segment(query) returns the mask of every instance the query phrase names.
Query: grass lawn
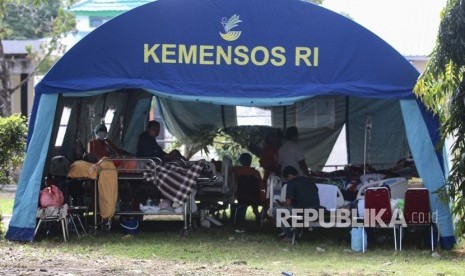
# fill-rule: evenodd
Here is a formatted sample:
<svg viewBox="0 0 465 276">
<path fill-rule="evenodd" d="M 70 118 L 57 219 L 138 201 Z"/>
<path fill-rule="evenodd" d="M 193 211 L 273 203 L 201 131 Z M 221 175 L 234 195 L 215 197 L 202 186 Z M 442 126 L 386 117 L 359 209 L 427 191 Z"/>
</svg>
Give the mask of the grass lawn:
<svg viewBox="0 0 465 276">
<path fill-rule="evenodd" d="M 8 214 L 12 214 L 13 207 L 14 201 L 14 193 L 6 192 L 0 192 L 0 214 L 4 214 L 4 215 Z"/>
<path fill-rule="evenodd" d="M 158 259 L 206 265 L 243 265 L 263 271 L 265 275 L 278 275 L 285 270 L 298 275 L 455 275 L 463 275 L 465 270 L 465 258 L 462 254 L 461 246 L 455 251 L 440 251 L 439 256 L 433 256 L 426 245 L 421 246 L 418 238 L 407 241 L 402 252 L 394 251 L 392 240 L 388 240 L 393 232 L 386 232 L 387 241 L 380 243 L 370 242 L 368 251 L 364 254 L 351 252 L 348 238 L 348 229 L 316 229 L 311 232 L 305 232 L 303 239 L 294 246 L 277 240 L 277 230 L 272 227 L 259 228 L 252 222 L 247 225 L 245 233 L 235 233 L 233 226 L 229 225 L 219 228 L 200 228 L 186 237 L 181 237 L 179 233 L 180 225 L 175 223 L 143 222 L 141 232 L 132 239 L 124 239 L 118 225 L 114 225 L 112 233 L 100 233 L 95 236 L 90 235 L 79 239 L 74 236 L 68 244 L 63 244 L 60 238 L 43 240 L 35 243 L 35 247 L 43 248 L 47 250 L 62 250 L 74 254 L 94 253 L 98 255 L 110 255 L 117 258 Z"/>
<path fill-rule="evenodd" d="M 87 256 L 86 258 L 100 258 L 97 256 L 110 256 L 117 260 L 160 260 L 180 264 L 206 266 L 245 266 L 261 275 L 279 275 L 284 271 L 291 272 L 295 275 L 431 275 L 439 276 L 446 275 L 464 275 L 465 267 L 465 244 L 461 242 L 454 251 L 439 251 L 433 255 L 419 236 L 405 236 L 403 251 L 394 251 L 391 231 L 377 234 L 386 237 L 385 241 L 373 239 L 369 240 L 367 253 L 350 252 L 350 242 L 349 229 L 316 229 L 305 232 L 303 238 L 294 246 L 286 242 L 278 241 L 277 236 L 278 230 L 274 227 L 267 225 L 261 228 L 253 221 L 250 212 L 244 233 L 236 233 L 233 225 L 209 228 L 199 228 L 186 237 L 180 237 L 181 222 L 142 222 L 139 234 L 127 240 L 116 221 L 110 233 L 99 232 L 95 235 L 89 235 L 79 238 L 72 232 L 69 243 L 63 243 L 59 230 L 54 236 L 43 239 L 38 238 L 32 245 L 18 245 L 31 252 L 42 252 L 41 255 L 67 253 L 73 256 Z M 13 196 L 3 195 L 0 199 L 0 207 L 4 214 L 10 213 L 13 205 Z M 13 246 L 2 242 L 0 245 Z"/>
</svg>

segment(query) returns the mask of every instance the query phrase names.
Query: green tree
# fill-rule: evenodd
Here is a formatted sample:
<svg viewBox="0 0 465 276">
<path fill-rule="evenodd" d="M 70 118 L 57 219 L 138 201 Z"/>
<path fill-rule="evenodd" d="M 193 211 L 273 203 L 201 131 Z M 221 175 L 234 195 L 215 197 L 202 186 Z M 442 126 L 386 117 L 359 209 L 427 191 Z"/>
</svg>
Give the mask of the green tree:
<svg viewBox="0 0 465 276">
<path fill-rule="evenodd" d="M 17 167 L 21 165 L 24 156 L 25 150 L 27 128 L 24 122 L 25 118 L 23 118 L 19 115 L 15 115 L 8 117 L 0 118 L 0 183 L 4 184 L 13 182 L 12 176 Z"/>
<path fill-rule="evenodd" d="M 43 63 L 50 63 L 51 57 L 54 53 L 62 54 L 65 50 L 60 40 L 65 34 L 74 29 L 75 23 L 74 16 L 64 10 L 75 1 L 73 0 L 26 0 L 22 1 L 10 0 L 1 0 L 0 3 L 0 116 L 2 117 L 11 115 L 11 96 L 21 85 L 29 80 L 29 79 Z M 9 83 L 10 77 L 8 62 L 5 57 L 2 40 L 7 39 L 32 39 L 40 37 L 47 38 L 47 42 L 42 48 L 40 53 L 34 53 L 28 49 L 30 59 L 36 61 L 36 67 L 22 83 L 14 87 L 10 87 Z"/>
<path fill-rule="evenodd" d="M 465 223 L 463 219 L 465 214 L 465 80 L 464 76 L 465 72 L 465 1 L 449 0 L 442 14 L 442 18 L 435 48 L 425 71 L 417 83 L 414 91 L 429 108 L 439 115 L 441 122 L 441 131 L 443 137 L 453 136 L 455 141 L 452 146 L 452 165 L 449 178 L 445 186 L 440 191 L 444 199 L 451 199 L 453 204 L 453 214 L 460 218 L 456 226 L 456 234 L 461 237 L 465 232 Z"/>
<path fill-rule="evenodd" d="M 39 6 L 23 4 L 19 4 L 19 2 L 7 2 L 5 5 L 5 11 L 8 16 L 4 18 L 4 26 L 10 30 L 10 34 L 5 39 L 37 39 L 45 37 L 52 31 L 50 22 L 50 18 L 58 18 L 61 2 L 60 0 L 48 0 L 48 1 L 40 4 Z"/>
</svg>

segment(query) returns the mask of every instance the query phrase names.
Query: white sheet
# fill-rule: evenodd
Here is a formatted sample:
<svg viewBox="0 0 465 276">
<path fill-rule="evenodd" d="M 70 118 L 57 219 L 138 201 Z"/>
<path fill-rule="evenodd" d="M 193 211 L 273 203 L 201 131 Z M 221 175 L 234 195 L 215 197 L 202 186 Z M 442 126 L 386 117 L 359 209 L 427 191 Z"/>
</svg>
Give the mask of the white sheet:
<svg viewBox="0 0 465 276">
<path fill-rule="evenodd" d="M 338 206 L 337 207 L 338 198 L 337 200 L 338 192 L 338 187 L 334 185 L 325 184 L 321 184 L 317 183 L 319 197 L 320 201 L 320 205 L 324 207 L 329 211 L 336 210 Z"/>
</svg>

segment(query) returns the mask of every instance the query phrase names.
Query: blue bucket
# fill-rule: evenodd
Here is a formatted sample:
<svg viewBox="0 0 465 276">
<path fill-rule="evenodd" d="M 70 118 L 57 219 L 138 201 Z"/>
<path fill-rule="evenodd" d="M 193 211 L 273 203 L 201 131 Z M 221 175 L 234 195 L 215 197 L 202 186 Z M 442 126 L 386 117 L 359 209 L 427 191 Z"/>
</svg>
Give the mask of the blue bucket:
<svg viewBox="0 0 465 276">
<path fill-rule="evenodd" d="M 130 234 L 134 235 L 138 233 L 139 224 L 139 220 L 137 219 L 128 219 L 120 222 L 120 226 L 122 227 L 124 233 L 126 234 Z"/>
</svg>

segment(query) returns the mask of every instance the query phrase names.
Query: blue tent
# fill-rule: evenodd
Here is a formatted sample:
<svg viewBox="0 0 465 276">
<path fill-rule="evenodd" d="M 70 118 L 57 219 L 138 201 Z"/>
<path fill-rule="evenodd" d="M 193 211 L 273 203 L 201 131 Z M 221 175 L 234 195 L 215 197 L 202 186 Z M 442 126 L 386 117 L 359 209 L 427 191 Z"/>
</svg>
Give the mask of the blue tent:
<svg viewBox="0 0 465 276">
<path fill-rule="evenodd" d="M 116 122 L 125 126 L 125 133 L 120 134 L 119 141 L 129 152 L 135 148 L 135 133 L 142 131 L 152 95 L 157 98 L 160 109 L 170 131 L 179 137 L 190 135 L 194 129 L 206 125 L 218 127 L 235 125 L 234 106 L 253 106 L 266 107 L 272 110 L 274 126 L 281 127 L 296 124 L 305 131 L 302 140 L 309 141 L 305 148 L 311 166 L 324 164 L 343 125 L 346 125 L 349 162 L 360 163 L 363 158 L 363 139 L 365 123 L 368 117 L 376 125 L 371 142 L 371 162 L 382 163 L 397 161 L 406 148 L 410 151 L 426 187 L 433 191 L 444 184 L 447 171 L 442 153 L 434 149 L 439 139 L 439 121 L 414 96 L 412 90 L 419 74 L 398 52 L 374 34 L 349 19 L 308 2 L 296 0 L 235 0 L 159 0 L 137 8 L 115 18 L 88 35 L 64 55 L 36 87 L 34 106 L 30 121 L 28 150 L 20 179 L 12 218 L 7 235 L 7 239 L 29 241 L 33 239 L 38 193 L 58 130 L 61 113 L 64 107 L 88 108 L 90 116 L 71 114 L 72 119 L 83 122 L 95 113 L 101 113 L 102 118 L 107 108 L 124 105 L 125 109 L 117 111 Z M 431 193 L 432 206 L 438 215 L 442 245 L 448 248 L 455 243 L 454 230 L 449 207 Z M 66 130 L 65 141 L 88 135 L 89 130 L 75 128 L 74 134 Z M 89 102 L 94 105 L 91 113 Z"/>
</svg>

